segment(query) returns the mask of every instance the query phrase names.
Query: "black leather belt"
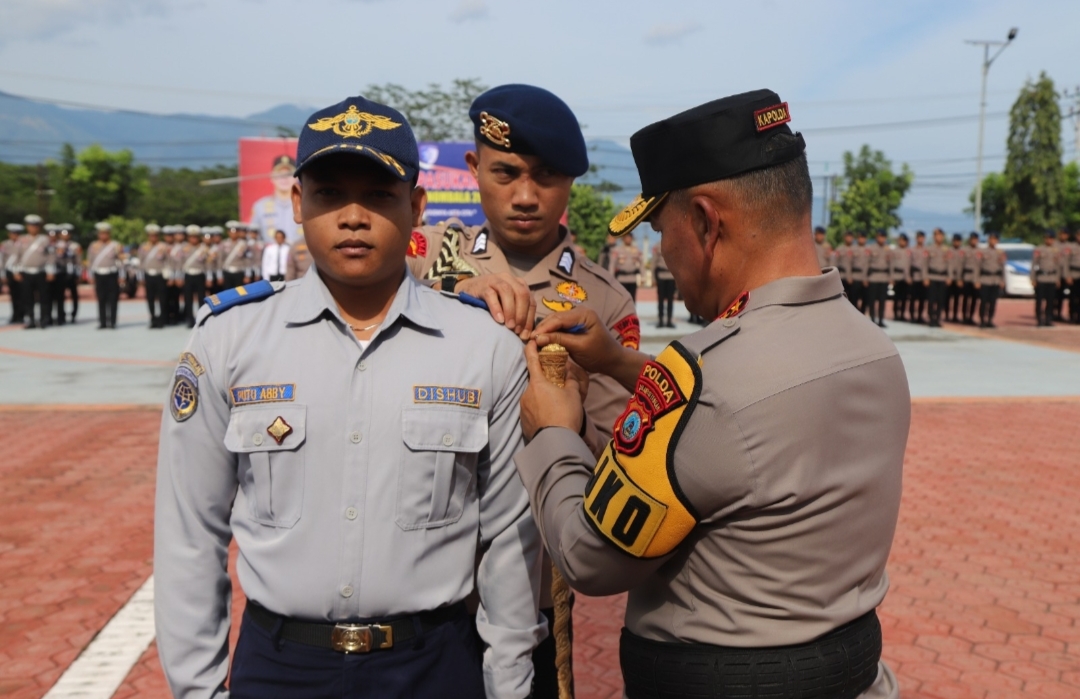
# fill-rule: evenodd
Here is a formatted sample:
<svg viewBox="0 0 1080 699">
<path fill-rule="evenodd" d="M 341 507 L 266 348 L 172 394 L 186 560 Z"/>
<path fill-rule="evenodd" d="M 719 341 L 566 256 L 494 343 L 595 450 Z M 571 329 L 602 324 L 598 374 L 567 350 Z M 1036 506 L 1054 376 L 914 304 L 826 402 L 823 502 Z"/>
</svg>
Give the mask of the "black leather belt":
<svg viewBox="0 0 1080 699">
<path fill-rule="evenodd" d="M 248 599 L 245 613 L 250 620 L 264 630 L 276 634 L 282 639 L 307 645 L 330 649 L 344 653 L 362 653 L 392 648 L 394 644 L 410 640 L 453 620 L 466 616 L 466 604 L 462 602 L 446 607 L 389 620 L 333 623 L 300 621 L 279 615 Z"/>
<path fill-rule="evenodd" d="M 885 273 L 889 271 L 887 268 L 870 268 L 869 272 L 874 273 Z"/>
<path fill-rule="evenodd" d="M 938 269 L 930 268 L 928 273 L 937 274 L 943 274 L 947 273 L 947 269 Z"/>
<path fill-rule="evenodd" d="M 877 677 L 882 645 L 881 628 L 874 610 L 811 642 L 789 646 L 766 648 L 735 648 L 698 644 L 669 643 L 644 639 L 623 628 L 620 649 L 620 657 L 627 698 L 634 699 L 685 697 L 708 699 L 796 699 L 853 699 L 872 686 Z"/>
</svg>

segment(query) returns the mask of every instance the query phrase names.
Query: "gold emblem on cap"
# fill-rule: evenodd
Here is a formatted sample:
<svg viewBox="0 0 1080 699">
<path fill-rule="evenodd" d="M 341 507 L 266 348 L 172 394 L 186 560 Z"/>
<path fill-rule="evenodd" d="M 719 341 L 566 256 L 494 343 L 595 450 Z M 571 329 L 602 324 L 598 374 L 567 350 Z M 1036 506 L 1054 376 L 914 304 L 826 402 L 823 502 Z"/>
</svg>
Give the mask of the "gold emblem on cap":
<svg viewBox="0 0 1080 699">
<path fill-rule="evenodd" d="M 486 112 L 480 112 L 480 118 L 481 124 L 479 129 L 481 134 L 488 138 L 494 144 L 507 148 L 512 147 L 509 138 L 511 130 L 510 125 L 506 122 L 492 116 Z"/>
<path fill-rule="evenodd" d="M 332 129 L 334 133 L 346 138 L 359 138 L 371 132 L 374 127 L 383 130 L 392 130 L 402 125 L 384 116 L 359 111 L 355 105 L 350 105 L 346 111 L 333 117 L 321 118 L 307 126 L 316 131 L 326 131 Z"/>
<path fill-rule="evenodd" d="M 645 199 L 639 194 L 621 211 L 609 222 L 609 231 L 612 235 L 621 236 L 634 228 L 668 195 L 665 193 Z"/>
</svg>

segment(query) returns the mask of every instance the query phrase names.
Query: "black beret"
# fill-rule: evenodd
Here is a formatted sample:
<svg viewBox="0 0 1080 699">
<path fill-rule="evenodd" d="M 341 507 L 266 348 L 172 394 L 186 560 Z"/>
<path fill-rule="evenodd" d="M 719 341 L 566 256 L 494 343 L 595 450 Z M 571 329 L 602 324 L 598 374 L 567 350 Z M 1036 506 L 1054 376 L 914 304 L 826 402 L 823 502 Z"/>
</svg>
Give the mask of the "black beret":
<svg viewBox="0 0 1080 699">
<path fill-rule="evenodd" d="M 669 192 L 723 179 L 788 162 L 804 152 L 805 143 L 801 134 L 793 133 L 787 124 L 791 119 L 788 105 L 772 90 L 757 90 L 712 101 L 645 127 L 631 137 L 631 147 L 642 185 L 642 193 L 609 223 L 609 231 L 616 236 L 628 232 L 648 216 Z"/>
<path fill-rule="evenodd" d="M 577 119 L 566 103 L 549 91 L 529 85 L 510 84 L 493 88 L 478 96 L 471 105 L 469 115 L 474 124 L 474 135 L 477 142 L 501 151 L 536 156 L 563 174 L 576 178 L 586 173 L 589 166 L 585 141 Z"/>
<path fill-rule="evenodd" d="M 312 162 L 328 155 L 343 153 L 365 157 L 375 162 L 400 180 L 407 181 L 414 179 L 419 171 L 418 147 L 411 126 L 401 113 L 389 107 L 358 96 L 350 98 L 314 113 L 307 121 L 299 136 L 296 175 Z"/>
<path fill-rule="evenodd" d="M 953 242 L 954 241 L 962 241 L 963 237 L 960 233 L 954 233 L 952 237 Z"/>
</svg>

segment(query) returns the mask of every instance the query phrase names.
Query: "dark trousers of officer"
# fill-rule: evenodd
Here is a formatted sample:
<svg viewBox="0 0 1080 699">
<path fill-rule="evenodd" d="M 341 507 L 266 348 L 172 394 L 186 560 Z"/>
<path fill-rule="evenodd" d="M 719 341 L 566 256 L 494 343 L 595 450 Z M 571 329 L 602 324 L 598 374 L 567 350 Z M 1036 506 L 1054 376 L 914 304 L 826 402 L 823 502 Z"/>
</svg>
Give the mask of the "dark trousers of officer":
<svg viewBox="0 0 1080 699">
<path fill-rule="evenodd" d="M 22 273 L 23 306 L 26 325 L 32 327 L 46 327 L 51 324 L 51 308 L 49 283 L 45 271 L 35 273 Z M 35 320 L 35 307 L 38 308 Z"/>
<path fill-rule="evenodd" d="M 195 315 L 199 306 L 203 303 L 206 289 L 206 274 L 185 274 L 183 285 L 184 311 L 184 319 L 190 327 L 194 327 L 195 319 Z"/>
<path fill-rule="evenodd" d="M 996 305 L 1000 290 L 1000 285 L 996 283 L 982 283 L 980 290 L 979 288 L 980 300 L 980 325 L 983 327 L 990 327 L 993 323 L 994 316 L 996 311 Z"/>
<path fill-rule="evenodd" d="M 159 328 L 164 327 L 166 310 L 165 305 L 165 291 L 166 287 L 164 278 L 160 274 L 156 275 L 148 274 L 145 277 L 145 289 L 147 304 L 151 318 L 150 327 L 155 328 Z"/>
<path fill-rule="evenodd" d="M 115 328 L 120 291 L 118 273 L 114 272 L 106 274 L 94 274 L 94 280 L 95 292 L 98 304 L 98 312 L 99 328 Z"/>
<path fill-rule="evenodd" d="M 871 320 L 879 324 L 883 324 L 887 299 L 888 286 L 888 282 L 870 282 L 867 288 L 867 307 L 868 305 Z"/>
<path fill-rule="evenodd" d="M 860 313 L 866 313 L 866 302 L 868 294 L 868 288 L 862 281 L 855 281 L 850 284 L 849 291 L 849 299 Z"/>
<path fill-rule="evenodd" d="M 924 314 L 926 302 L 927 289 L 922 280 L 913 280 L 909 287 L 908 304 L 909 316 L 912 322 L 920 323 L 924 322 Z"/>
<path fill-rule="evenodd" d="M 1070 287 L 1069 306 L 1069 318 L 1071 323 L 1080 324 L 1080 270 L 1075 269 L 1071 272 L 1074 275 L 1073 282 Z"/>
<path fill-rule="evenodd" d="M 244 272 L 235 272 L 223 271 L 223 277 L 222 290 L 235 288 L 243 285 L 244 281 Z"/>
<path fill-rule="evenodd" d="M 11 317 L 8 322 L 14 324 L 23 322 L 25 315 L 23 297 L 23 290 L 24 286 L 22 282 L 16 281 L 13 272 L 7 271 L 5 275 L 7 286 L 9 292 L 12 309 Z"/>
<path fill-rule="evenodd" d="M 467 615 L 443 624 L 421 636 L 388 649 L 359 654 L 348 654 L 280 639 L 257 625 L 245 614 L 232 662 L 229 684 L 230 696 L 236 699 L 303 699 L 329 697 L 348 699 L 477 699 L 485 696 L 481 654 L 474 626 Z"/>
<path fill-rule="evenodd" d="M 969 324 L 973 324 L 974 318 L 978 313 L 978 304 L 980 296 L 979 291 L 976 289 L 973 281 L 965 281 L 963 284 L 963 322 Z"/>
<path fill-rule="evenodd" d="M 165 321 L 167 325 L 175 325 L 180 323 L 183 317 L 181 311 L 180 303 L 182 292 L 182 288 L 169 282 L 165 289 Z"/>
<path fill-rule="evenodd" d="M 948 287 L 946 281 L 935 281 L 931 280 L 927 289 L 927 308 L 929 325 L 935 327 L 940 327 L 941 323 L 941 317 L 946 303 Z"/>
<path fill-rule="evenodd" d="M 1057 285 L 1053 282 L 1037 282 L 1035 286 L 1035 312 L 1038 326 L 1047 326 L 1052 325 L 1052 317 L 1056 303 L 1057 291 Z"/>
<path fill-rule="evenodd" d="M 955 282 L 947 286 L 947 296 L 946 319 L 950 321 L 957 322 L 961 319 L 963 290 L 963 284 L 960 280 Z"/>
<path fill-rule="evenodd" d="M 659 279 L 657 282 L 658 310 L 659 322 L 661 325 L 665 324 L 665 316 L 667 324 L 673 324 L 673 311 L 674 299 L 676 287 L 673 279 Z"/>
<path fill-rule="evenodd" d="M 66 321 L 64 310 L 64 293 L 67 283 L 67 277 L 69 276 L 66 272 L 58 271 L 54 276 L 53 280 L 49 285 L 50 306 L 49 313 L 52 322 L 58 325 L 64 325 Z"/>
<path fill-rule="evenodd" d="M 893 303 L 894 319 L 899 321 L 904 320 L 907 314 L 910 295 L 910 286 L 907 281 L 903 280 L 893 283 L 894 292 Z"/>
<path fill-rule="evenodd" d="M 79 296 L 78 291 L 79 275 L 74 273 L 65 274 L 65 283 L 62 289 L 59 307 L 60 312 L 63 313 L 67 295 L 71 296 L 71 305 L 70 322 L 75 323 L 79 307 Z"/>
<path fill-rule="evenodd" d="M 632 299 L 636 301 L 636 294 L 637 286 L 636 282 L 619 282 L 627 291 L 630 295 Z"/>
</svg>

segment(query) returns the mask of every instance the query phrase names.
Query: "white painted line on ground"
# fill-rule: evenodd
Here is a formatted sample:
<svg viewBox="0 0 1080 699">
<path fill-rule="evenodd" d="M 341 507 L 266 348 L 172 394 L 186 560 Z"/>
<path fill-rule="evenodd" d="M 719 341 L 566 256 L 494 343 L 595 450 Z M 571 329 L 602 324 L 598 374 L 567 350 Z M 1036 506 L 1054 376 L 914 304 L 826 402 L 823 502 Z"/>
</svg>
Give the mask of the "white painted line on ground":
<svg viewBox="0 0 1080 699">
<path fill-rule="evenodd" d="M 43 699 L 110 699 L 154 638 L 154 617 L 153 576 L 151 576 L 132 596 L 67 669 Z"/>
</svg>

